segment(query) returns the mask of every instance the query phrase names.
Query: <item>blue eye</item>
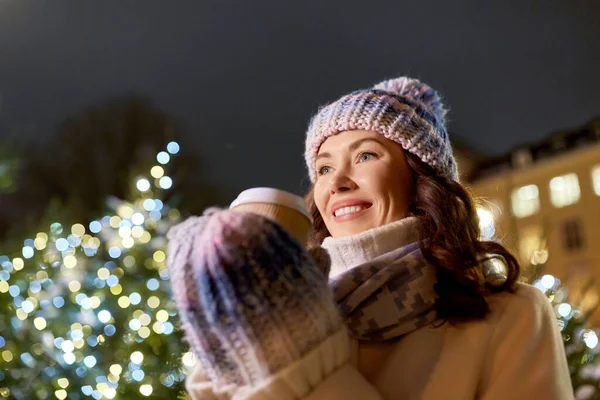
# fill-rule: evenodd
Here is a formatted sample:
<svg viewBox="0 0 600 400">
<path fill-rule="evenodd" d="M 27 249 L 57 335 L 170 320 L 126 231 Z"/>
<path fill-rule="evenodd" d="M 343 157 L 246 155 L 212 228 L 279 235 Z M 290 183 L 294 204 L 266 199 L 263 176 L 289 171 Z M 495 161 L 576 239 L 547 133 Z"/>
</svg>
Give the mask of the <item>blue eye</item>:
<svg viewBox="0 0 600 400">
<path fill-rule="evenodd" d="M 360 154 L 359 161 L 362 162 L 368 161 L 376 157 L 375 154 L 369 152 L 365 152 Z"/>
<path fill-rule="evenodd" d="M 331 168 L 327 166 L 323 166 L 318 170 L 318 174 L 321 175 L 327 174 Z"/>
</svg>

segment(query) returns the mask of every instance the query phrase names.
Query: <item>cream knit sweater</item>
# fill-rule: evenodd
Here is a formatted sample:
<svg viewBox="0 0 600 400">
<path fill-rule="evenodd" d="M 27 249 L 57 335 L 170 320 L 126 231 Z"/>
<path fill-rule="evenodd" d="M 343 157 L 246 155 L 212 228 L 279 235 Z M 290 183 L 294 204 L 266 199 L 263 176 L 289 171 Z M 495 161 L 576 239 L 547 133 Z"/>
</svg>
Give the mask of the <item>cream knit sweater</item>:
<svg viewBox="0 0 600 400">
<path fill-rule="evenodd" d="M 572 399 L 573 395 L 562 341 L 553 311 L 545 296 L 539 290 L 527 285 L 519 284 L 516 293 L 502 293 L 488 297 L 491 311 L 486 320 L 438 328 L 424 327 L 399 339 L 381 343 L 352 341 L 343 333 L 331 338 L 306 357 L 275 376 L 255 391 L 230 395 L 215 393 L 198 366 L 187 379 L 186 387 L 192 399 L 315 400 L 383 400 L 402 399 L 445 400 Z M 332 258 L 332 274 L 340 273 L 360 263 L 415 240 L 414 219 L 407 219 L 351 237 L 338 239 L 327 239 L 324 244 Z"/>
</svg>

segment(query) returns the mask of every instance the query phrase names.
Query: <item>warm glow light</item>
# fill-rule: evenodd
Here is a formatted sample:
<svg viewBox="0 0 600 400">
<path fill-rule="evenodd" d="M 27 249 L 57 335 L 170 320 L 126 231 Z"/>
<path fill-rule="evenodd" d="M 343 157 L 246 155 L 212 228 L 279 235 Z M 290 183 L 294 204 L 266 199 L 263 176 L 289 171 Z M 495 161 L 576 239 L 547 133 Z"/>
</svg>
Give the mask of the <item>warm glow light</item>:
<svg viewBox="0 0 600 400">
<path fill-rule="evenodd" d="M 168 315 L 167 311 L 163 310 L 159 310 L 156 314 L 156 319 L 161 322 L 166 322 L 168 319 Z"/>
<path fill-rule="evenodd" d="M 145 192 L 149 191 L 151 186 L 149 181 L 147 179 L 143 178 L 142 178 L 138 180 L 136 184 L 137 189 L 141 192 Z"/>
<path fill-rule="evenodd" d="M 153 257 L 154 261 L 159 262 L 164 262 L 166 258 L 166 256 L 164 252 L 160 250 L 157 250 L 153 255 Z"/>
<path fill-rule="evenodd" d="M 69 353 L 73 352 L 74 348 L 72 341 L 68 340 L 66 340 L 61 343 L 61 348 L 65 353 Z"/>
<path fill-rule="evenodd" d="M 130 305 L 130 301 L 128 297 L 129 296 L 122 296 L 118 299 L 118 303 L 121 308 L 126 308 Z"/>
<path fill-rule="evenodd" d="M 66 268 L 74 268 L 77 264 L 77 260 L 75 256 L 71 255 L 64 256 L 63 263 Z"/>
<path fill-rule="evenodd" d="M 182 359 L 182 363 L 186 366 L 191 368 L 192 367 L 196 364 L 196 359 L 195 355 L 191 352 L 187 352 L 183 354 Z"/>
<path fill-rule="evenodd" d="M 113 364 L 109 369 L 110 372 L 114 375 L 119 375 L 122 373 L 122 369 L 121 365 L 117 364 Z"/>
<path fill-rule="evenodd" d="M 71 291 L 72 292 L 76 292 L 80 290 L 81 288 L 81 284 L 77 281 L 73 281 L 69 282 L 68 286 Z"/>
<path fill-rule="evenodd" d="M 140 386 L 140 393 L 145 396 L 149 396 L 152 394 L 153 390 L 152 386 L 148 384 L 143 384 L 145 385 Z"/>
<path fill-rule="evenodd" d="M 583 340 L 588 348 L 593 349 L 598 345 L 598 337 L 596 333 L 592 330 L 587 330 L 583 335 Z"/>
<path fill-rule="evenodd" d="M 61 390 L 56 390 L 55 393 L 56 398 L 60 400 L 63 400 L 67 398 L 67 392 L 63 389 L 59 389 Z"/>
<path fill-rule="evenodd" d="M 34 319 L 34 326 L 37 328 L 35 329 L 41 330 L 45 329 L 47 325 L 46 320 L 42 317 L 38 317 Z"/>
<path fill-rule="evenodd" d="M 85 233 L 85 227 L 81 224 L 77 223 L 72 226 L 71 229 L 72 234 L 82 237 Z"/>
<path fill-rule="evenodd" d="M 115 229 L 118 228 L 121 221 L 121 218 L 117 216 L 112 216 L 109 221 L 110 226 Z"/>
<path fill-rule="evenodd" d="M 18 271 L 19 270 L 21 270 L 24 266 L 24 260 L 20 258 L 14 258 L 12 262 L 13 266 L 14 269 Z"/>
<path fill-rule="evenodd" d="M 125 237 L 127 238 L 123 238 L 121 242 L 124 248 L 128 249 L 132 248 L 135 244 L 135 242 L 133 238 L 131 237 Z"/>
<path fill-rule="evenodd" d="M 97 271 L 98 278 L 105 280 L 109 277 L 110 273 L 110 272 L 107 268 L 103 267 Z"/>
<path fill-rule="evenodd" d="M 164 169 L 160 166 L 154 166 L 153 168 L 152 166 L 151 173 L 150 171 L 152 177 L 157 178 L 157 179 L 162 177 L 164 174 Z"/>
<path fill-rule="evenodd" d="M 140 365 L 142 364 L 144 358 L 143 354 L 139 351 L 136 351 L 131 354 L 130 358 L 133 363 Z"/>
</svg>

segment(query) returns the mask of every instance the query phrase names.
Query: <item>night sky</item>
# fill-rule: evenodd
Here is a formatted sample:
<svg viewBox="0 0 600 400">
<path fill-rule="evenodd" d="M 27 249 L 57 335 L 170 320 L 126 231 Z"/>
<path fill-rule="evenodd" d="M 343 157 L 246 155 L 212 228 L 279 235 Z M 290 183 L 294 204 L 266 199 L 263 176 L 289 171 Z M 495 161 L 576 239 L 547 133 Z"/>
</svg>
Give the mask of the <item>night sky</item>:
<svg viewBox="0 0 600 400">
<path fill-rule="evenodd" d="M 36 0 L 0 0 L 0 136 L 33 140 L 50 135 L 60 119 L 115 96 L 132 93 L 146 94 L 181 125 L 181 145 L 198 155 L 211 172 L 203 178 L 222 187 L 229 196 L 249 186 L 273 186 L 300 193 L 306 184 L 302 154 L 305 128 L 310 117 L 320 105 L 350 91 L 369 86 L 381 80 L 405 74 L 422 79 L 440 91 L 450 109 L 450 131 L 477 150 L 492 156 L 523 142 L 539 140 L 554 130 L 579 126 L 600 113 L 600 1 L 590 0 L 535 1 L 509 0 L 493 2 L 471 1 L 282 1 Z"/>
</svg>

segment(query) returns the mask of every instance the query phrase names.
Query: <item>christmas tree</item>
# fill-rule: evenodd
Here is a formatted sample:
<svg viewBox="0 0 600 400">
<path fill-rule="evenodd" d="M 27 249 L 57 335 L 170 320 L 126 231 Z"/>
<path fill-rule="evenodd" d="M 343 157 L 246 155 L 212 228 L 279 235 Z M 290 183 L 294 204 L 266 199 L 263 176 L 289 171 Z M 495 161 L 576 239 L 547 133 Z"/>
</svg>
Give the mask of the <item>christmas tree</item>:
<svg viewBox="0 0 600 400">
<path fill-rule="evenodd" d="M 111 196 L 106 202 L 106 213 L 95 220 L 83 222 L 49 221 L 46 229 L 34 233 L 19 244 L 18 248 L 0 250 L 0 396 L 4 398 L 25 399 L 58 399 L 113 398 L 132 399 L 148 397 L 171 398 L 183 395 L 183 380 L 196 361 L 179 333 L 176 310 L 170 299 L 169 275 L 165 262 L 166 233 L 169 227 L 180 219 L 179 210 L 164 202 L 174 182 L 168 173 L 171 158 L 180 151 L 177 142 L 170 142 L 165 149 L 157 154 L 155 163 L 145 176 L 136 176 L 132 181 L 134 197 L 125 201 Z M 58 220 L 60 212 L 47 213 Z"/>
<path fill-rule="evenodd" d="M 522 280 L 533 285 L 545 294 L 553 308 L 557 321 L 558 328 L 561 332 L 575 396 L 579 400 L 600 400 L 600 358 L 596 357 L 600 350 L 598 335 L 600 330 L 590 324 L 590 318 L 598 306 L 597 296 L 594 290 L 594 281 L 590 280 L 578 288 L 576 295 L 570 292 L 569 287 L 555 276 L 544 273 L 549 254 L 547 247 L 548 224 L 544 228 L 537 247 L 530 249 L 528 262 L 522 272 Z M 483 206 L 477 209 L 482 239 L 500 241 L 495 232 L 493 213 Z"/>
<path fill-rule="evenodd" d="M 576 399 L 600 399 L 600 362 L 596 356 L 600 351 L 598 336 L 598 329 L 590 326 L 589 319 L 595 308 L 583 312 L 578 305 L 569 303 L 569 289 L 557 278 L 549 274 L 545 274 L 531 283 L 546 294 L 555 311 L 564 342 L 571 378 Z M 591 284 L 584 290 L 593 290 Z M 580 298 L 586 297 L 583 293 Z"/>
</svg>

